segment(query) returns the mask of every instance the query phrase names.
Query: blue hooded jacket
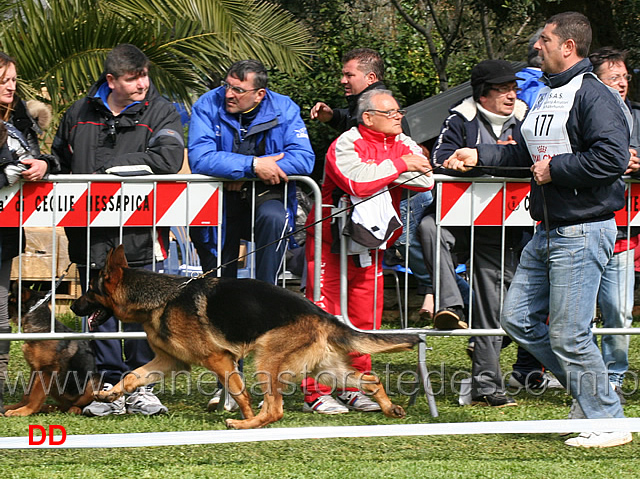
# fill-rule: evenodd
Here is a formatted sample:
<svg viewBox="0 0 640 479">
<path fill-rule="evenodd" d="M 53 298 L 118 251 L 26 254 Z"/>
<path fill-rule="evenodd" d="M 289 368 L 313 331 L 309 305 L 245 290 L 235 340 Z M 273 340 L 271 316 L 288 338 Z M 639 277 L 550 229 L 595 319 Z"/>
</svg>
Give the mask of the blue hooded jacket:
<svg viewBox="0 0 640 479">
<path fill-rule="evenodd" d="M 309 139 L 306 127 L 300 115 L 300 109 L 290 98 L 267 89 L 256 117 L 252 122 L 244 135 L 237 115 L 227 113 L 225 106 L 225 87 L 219 87 L 204 94 L 193 106 L 189 131 L 189 162 L 192 173 L 201 174 L 235 180 L 246 178 L 257 178 L 253 168 L 253 156 L 275 155 L 284 152 L 284 157 L 278 161 L 278 166 L 288 175 L 310 175 L 313 169 L 315 158 Z M 212 253 L 216 253 L 216 236 L 214 228 L 195 228 L 192 234 L 200 235 L 200 240 L 209 245 Z M 295 184 L 290 182 L 287 201 L 290 225 L 294 225 L 297 203 L 295 195 Z"/>
</svg>

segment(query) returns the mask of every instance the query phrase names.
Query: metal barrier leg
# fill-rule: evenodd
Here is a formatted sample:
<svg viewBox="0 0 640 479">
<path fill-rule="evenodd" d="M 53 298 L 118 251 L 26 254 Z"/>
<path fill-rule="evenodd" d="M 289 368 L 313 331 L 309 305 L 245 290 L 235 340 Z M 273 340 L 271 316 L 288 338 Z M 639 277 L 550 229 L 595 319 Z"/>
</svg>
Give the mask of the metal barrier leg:
<svg viewBox="0 0 640 479">
<path fill-rule="evenodd" d="M 406 329 L 408 321 L 404 318 L 403 306 L 400 288 L 400 283 L 398 275 L 396 271 L 391 269 L 383 269 L 383 273 L 387 273 L 387 276 L 390 275 L 394 276 L 395 284 L 396 296 L 398 301 L 399 315 L 400 322 L 401 328 Z"/>
<path fill-rule="evenodd" d="M 426 340 L 426 335 L 420 335 L 422 342 L 419 343 L 418 348 L 418 356 L 417 375 L 421 378 L 431 416 L 435 418 L 439 416 L 432 388 L 426 362 L 426 353 L 427 349 Z M 414 405 L 419 391 L 419 386 L 410 398 L 409 405 Z"/>
</svg>

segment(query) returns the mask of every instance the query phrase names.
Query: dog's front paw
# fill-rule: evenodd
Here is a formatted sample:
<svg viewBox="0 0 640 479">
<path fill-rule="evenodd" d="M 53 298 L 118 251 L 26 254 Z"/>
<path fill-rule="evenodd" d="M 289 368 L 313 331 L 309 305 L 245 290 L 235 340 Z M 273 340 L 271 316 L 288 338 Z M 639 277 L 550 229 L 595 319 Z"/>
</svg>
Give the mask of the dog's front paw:
<svg viewBox="0 0 640 479">
<path fill-rule="evenodd" d="M 8 417 L 14 416 L 15 417 L 23 417 L 28 416 L 34 413 L 34 411 L 29 410 L 23 407 L 15 409 L 5 411 L 5 416 Z"/>
<path fill-rule="evenodd" d="M 386 410 L 383 411 L 386 417 L 396 418 L 400 419 L 406 417 L 406 413 L 404 409 L 400 406 L 398 405 L 392 404 L 390 408 Z"/>
<path fill-rule="evenodd" d="M 94 394 L 94 399 L 100 402 L 113 402 L 123 395 L 117 392 L 112 389 L 105 391 L 100 391 Z"/>
</svg>

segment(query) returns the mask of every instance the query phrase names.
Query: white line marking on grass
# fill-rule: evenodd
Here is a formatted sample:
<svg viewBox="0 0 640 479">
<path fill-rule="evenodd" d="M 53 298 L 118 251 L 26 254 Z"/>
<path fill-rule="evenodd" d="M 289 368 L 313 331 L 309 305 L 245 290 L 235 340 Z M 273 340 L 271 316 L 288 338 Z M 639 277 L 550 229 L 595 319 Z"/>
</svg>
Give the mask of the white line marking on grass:
<svg viewBox="0 0 640 479">
<path fill-rule="evenodd" d="M 288 440 L 363 437 L 423 436 L 444 435 L 557 433 L 592 431 L 623 431 L 640 432 L 640 418 L 613 418 L 605 419 L 476 422 L 458 423 L 389 425 L 326 427 L 272 428 L 252 430 L 221 430 L 83 435 L 68 434 L 64 443 L 60 445 L 29 445 L 29 437 L 0 437 L 0 449 L 20 449 L 49 448 L 54 449 L 77 448 L 107 448 L 140 447 L 233 443 Z M 61 436 L 54 436 L 54 442 L 60 441 Z M 50 442 L 48 437 L 45 443 Z"/>
</svg>

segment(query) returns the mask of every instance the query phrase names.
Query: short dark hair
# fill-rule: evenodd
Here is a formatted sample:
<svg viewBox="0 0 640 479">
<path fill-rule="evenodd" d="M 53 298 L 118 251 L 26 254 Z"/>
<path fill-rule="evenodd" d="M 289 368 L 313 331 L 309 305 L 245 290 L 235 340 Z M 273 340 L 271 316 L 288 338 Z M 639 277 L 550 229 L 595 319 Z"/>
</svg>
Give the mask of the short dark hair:
<svg viewBox="0 0 640 479">
<path fill-rule="evenodd" d="M 563 43 L 570 39 L 574 40 L 576 47 L 576 51 L 579 57 L 584 58 L 588 56 L 592 38 L 592 31 L 590 23 L 587 17 L 581 13 L 569 11 L 557 14 L 548 19 L 546 23 L 547 25 L 551 24 L 555 25 L 553 33 L 558 36 Z"/>
<path fill-rule="evenodd" d="M 259 89 L 266 88 L 268 83 L 268 74 L 264 65 L 258 60 L 249 59 L 236 62 L 228 69 L 226 76 L 230 76 L 238 79 L 244 82 L 249 72 L 250 73 L 254 73 L 253 84 L 254 88 Z"/>
<path fill-rule="evenodd" d="M 371 72 L 375 74 L 378 80 L 382 82 L 384 75 L 384 62 L 380 54 L 375 50 L 368 48 L 358 48 L 349 51 L 343 55 L 342 62 L 344 64 L 352 60 L 357 60 L 358 64 L 358 69 L 364 73 L 365 75 Z"/>
<path fill-rule="evenodd" d="M 605 46 L 593 52 L 588 56 L 593 66 L 594 71 L 597 75 L 603 64 L 608 63 L 619 63 L 617 62 L 625 63 L 628 53 L 627 51 L 619 50 L 609 46 Z"/>
<path fill-rule="evenodd" d="M 113 75 L 116 79 L 125 74 L 141 74 L 145 69 L 148 70 L 150 65 L 150 61 L 146 55 L 136 46 L 129 44 L 119 44 L 110 51 L 105 60 L 104 65 L 104 73 Z"/>
</svg>

